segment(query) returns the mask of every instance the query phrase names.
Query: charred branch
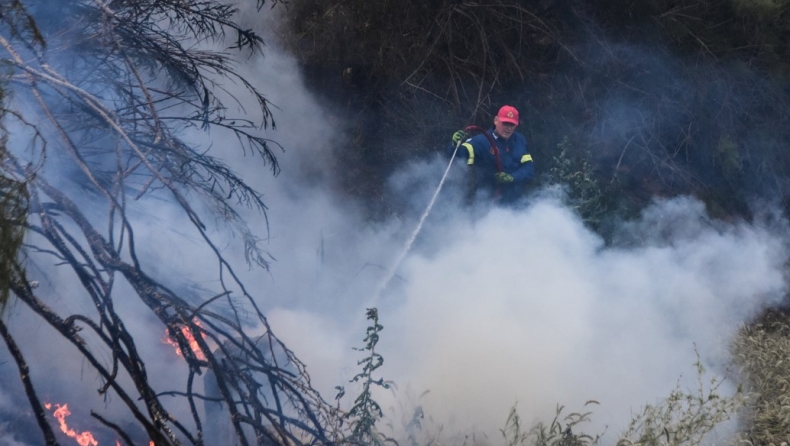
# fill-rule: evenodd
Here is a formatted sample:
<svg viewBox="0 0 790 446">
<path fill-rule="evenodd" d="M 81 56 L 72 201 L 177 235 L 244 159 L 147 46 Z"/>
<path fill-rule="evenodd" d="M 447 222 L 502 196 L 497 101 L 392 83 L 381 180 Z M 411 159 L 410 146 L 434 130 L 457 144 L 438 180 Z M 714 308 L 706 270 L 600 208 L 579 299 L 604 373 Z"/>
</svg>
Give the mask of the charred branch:
<svg viewBox="0 0 790 446">
<path fill-rule="evenodd" d="M 238 12 L 232 5 L 212 0 L 121 1 L 73 0 L 55 5 L 58 21 L 46 16 L 36 17 L 38 26 L 53 40 L 44 45 L 33 34 L 25 33 L 7 16 L 0 15 L 0 50 L 12 71 L 16 120 L 34 128 L 36 145 L 75 165 L 79 187 L 90 192 L 106 212 L 98 223 L 74 195 L 40 170 L 42 159 L 33 162 L 20 152 L 4 154 L 3 167 L 24 180 L 30 203 L 26 226 L 35 236 L 25 247 L 27 253 L 67 268 L 93 306 L 89 312 L 65 314 L 20 274 L 10 287 L 15 297 L 71 344 L 101 378 L 100 395 L 115 395 L 156 446 L 206 445 L 207 416 L 198 403 L 220 403 L 238 444 L 332 444 L 332 409 L 311 386 L 304 366 L 272 332 L 260 308 L 214 240 L 195 199 L 241 234 L 248 263 L 267 268 L 269 257 L 237 211 L 239 205 L 259 210 L 267 218 L 263 195 L 205 149 L 185 142 L 179 136 L 185 128 L 223 131 L 236 138 L 241 152 L 254 154 L 275 176 L 280 170 L 273 148 L 282 148 L 260 132 L 274 124 L 266 97 L 236 71 L 231 54 L 207 48 L 231 40 L 230 49 L 260 51 L 263 41 L 254 31 L 242 28 L 233 20 Z M 201 301 L 150 275 L 151 267 L 140 260 L 131 208 L 159 190 L 167 193 L 189 227 L 204 241 L 218 265 L 218 289 Z M 128 286 L 147 312 L 151 313 L 183 354 L 187 376 L 185 389 L 155 389 L 144 354 L 117 305 L 119 280 Z M 243 101 L 221 85 L 229 80 L 245 89 L 257 107 L 255 120 L 243 107 Z M 183 398 L 189 411 L 190 423 L 182 422 L 163 405 L 163 397 Z M 92 416 L 131 445 L 133 438 L 124 430 L 95 410 Z M 206 395 L 195 384 L 196 375 L 214 383 L 217 394 Z M 244 114 L 231 118 L 223 101 L 235 102 Z M 244 329 L 253 320 L 264 334 L 251 336 Z M 41 403 L 32 393 L 31 404 Z"/>
<path fill-rule="evenodd" d="M 58 446 L 54 433 L 47 421 L 43 406 L 37 395 L 33 384 L 29 375 L 29 368 L 22 353 L 7 328 L 4 322 L 0 318 L 0 333 L 18 368 L 20 378 L 23 384 L 27 397 L 39 426 L 44 436 L 45 441 L 48 446 Z"/>
</svg>

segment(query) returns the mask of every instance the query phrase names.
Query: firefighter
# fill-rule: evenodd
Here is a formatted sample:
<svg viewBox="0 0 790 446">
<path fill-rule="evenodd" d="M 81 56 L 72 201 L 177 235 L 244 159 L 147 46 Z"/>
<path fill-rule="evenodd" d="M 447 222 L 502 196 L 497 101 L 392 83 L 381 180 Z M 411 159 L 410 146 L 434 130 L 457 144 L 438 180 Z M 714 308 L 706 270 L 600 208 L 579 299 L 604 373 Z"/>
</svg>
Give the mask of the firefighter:
<svg viewBox="0 0 790 446">
<path fill-rule="evenodd" d="M 458 157 L 472 168 L 471 179 L 475 190 L 482 188 L 493 191 L 494 197 L 505 203 L 515 202 L 522 196 L 526 186 L 534 175 L 533 159 L 527 147 L 527 142 L 524 136 L 515 130 L 519 123 L 519 114 L 516 108 L 507 104 L 500 108 L 493 121 L 493 128 L 469 138 L 463 129 L 456 132 L 452 135 L 453 149 L 462 141 L 457 153 Z M 495 143 L 498 153 L 498 157 L 491 143 Z"/>
</svg>

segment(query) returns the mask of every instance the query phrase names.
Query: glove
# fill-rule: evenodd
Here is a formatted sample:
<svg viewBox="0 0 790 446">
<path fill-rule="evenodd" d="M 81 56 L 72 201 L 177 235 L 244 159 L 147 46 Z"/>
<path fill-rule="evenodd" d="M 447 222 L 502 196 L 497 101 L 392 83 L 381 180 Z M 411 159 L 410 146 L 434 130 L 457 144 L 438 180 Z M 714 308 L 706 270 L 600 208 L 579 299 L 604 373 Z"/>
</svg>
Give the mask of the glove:
<svg viewBox="0 0 790 446">
<path fill-rule="evenodd" d="M 458 145 L 460 141 L 466 139 L 467 135 L 463 130 L 459 130 L 452 135 L 452 141 L 454 145 Z"/>
<path fill-rule="evenodd" d="M 507 173 L 503 172 L 497 172 L 495 175 L 495 179 L 497 184 L 510 183 L 514 181 L 514 180 L 513 176 Z"/>
</svg>

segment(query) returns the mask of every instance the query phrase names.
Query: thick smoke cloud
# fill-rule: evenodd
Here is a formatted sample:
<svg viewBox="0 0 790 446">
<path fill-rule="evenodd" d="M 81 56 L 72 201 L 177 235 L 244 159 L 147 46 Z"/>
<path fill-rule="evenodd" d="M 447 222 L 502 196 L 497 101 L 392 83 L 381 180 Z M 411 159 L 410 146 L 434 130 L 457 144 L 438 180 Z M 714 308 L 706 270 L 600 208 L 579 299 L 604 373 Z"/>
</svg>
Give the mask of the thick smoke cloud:
<svg viewBox="0 0 790 446">
<path fill-rule="evenodd" d="M 408 191 L 414 204 L 414 216 L 382 224 L 369 225 L 351 204 L 329 194 L 320 182 L 302 190 L 297 179 L 312 168 L 292 168 L 331 159 L 331 109 L 323 108 L 291 74 L 299 70 L 288 58 L 273 47 L 258 68 L 267 80 L 279 86 L 268 97 L 280 107 L 278 129 L 271 135 L 286 146 L 281 178 L 265 180 L 270 199 L 271 251 L 277 259 L 270 275 L 253 278 L 266 296 L 270 321 L 280 336 L 306 361 L 316 383 L 328 398 L 354 374 L 365 326 L 364 308 L 378 306 L 384 327 L 379 347 L 386 361 L 379 375 L 395 384 L 397 391 L 377 393 L 397 423 L 419 405 L 443 431 L 460 433 L 478 429 L 491 435 L 504 425 L 509 410 L 516 402 L 524 419 L 550 419 L 558 403 L 575 410 L 591 398 L 601 403 L 594 417 L 595 427 L 617 433 L 640 407 L 666 396 L 678 382 L 694 387 L 696 353 L 713 376 L 727 371 L 727 349 L 740 324 L 748 321 L 764 308 L 778 303 L 786 288 L 781 266 L 787 259 L 785 226 L 780 218 L 753 223 L 716 221 L 707 216 L 703 204 L 691 198 L 657 201 L 636 220 L 623 223 L 615 238 L 624 241 L 620 247 L 609 247 L 570 210 L 554 190 L 538 193 L 520 211 L 493 207 L 467 209 L 457 205 L 452 188 L 447 189 L 385 293 L 373 295 L 407 241 L 440 178 L 446 162 L 445 158 L 412 163 L 389 180 L 392 191 Z M 328 177 L 332 165 L 329 161 L 318 168 Z"/>
<path fill-rule="evenodd" d="M 588 399 L 600 401 L 604 424 L 621 427 L 633 410 L 668 394 L 681 374 L 694 375 L 695 345 L 705 364 L 722 374 L 727 345 L 741 322 L 748 321 L 758 310 L 779 300 L 785 287 L 781 269 L 786 258 L 781 239 L 762 229 L 745 225 L 712 227 L 699 203 L 688 198 L 654 204 L 635 225 L 648 236 L 667 220 L 696 234 L 691 237 L 678 236 L 628 249 L 608 248 L 558 201 L 536 199 L 525 211 L 494 210 L 475 223 L 448 228 L 461 236 L 431 258 L 412 257 L 404 268 L 408 283 L 404 305 L 394 314 L 389 353 L 395 374 L 416 389 L 432 391 L 426 398 L 427 410 L 456 415 L 460 423 L 484 426 L 488 432 L 503 425 L 510 407 L 517 402 L 524 416 L 550 416 L 556 404 L 566 404 L 577 410 Z"/>
<path fill-rule="evenodd" d="M 550 419 L 558 403 L 575 410 L 591 398 L 601 403 L 594 416 L 595 426 L 617 432 L 642 405 L 659 401 L 679 382 L 694 387 L 696 353 L 713 376 L 726 373 L 728 345 L 742 323 L 747 322 L 762 309 L 778 303 L 786 288 L 781 266 L 787 260 L 786 231 L 782 220 L 725 223 L 710 219 L 701 203 L 689 197 L 655 202 L 635 221 L 623 223 L 615 238 L 629 241 L 620 247 L 608 247 L 551 191 L 535 195 L 523 210 L 492 208 L 470 210 L 457 206 L 453 189 L 446 190 L 411 252 L 382 296 L 372 295 L 402 248 L 442 174 L 445 158 L 408 165 L 389 182 L 393 191 L 408 191 L 416 212 L 407 219 L 371 226 L 352 207 L 317 187 L 282 201 L 274 194 L 271 208 L 272 250 L 277 260 L 271 275 L 282 295 L 268 315 L 276 330 L 305 360 L 326 397 L 334 395 L 333 387 L 353 376 L 358 355 L 350 347 L 359 346 L 364 332 L 363 310 L 370 305 L 380 308 L 384 329 L 379 347 L 386 360 L 380 376 L 394 382 L 397 391 L 378 393 L 386 407 L 403 409 L 395 418 L 408 420 L 417 404 L 447 433 L 453 425 L 459 433 L 474 427 L 491 434 L 503 426 L 510 408 L 517 403 L 524 419 Z M 285 166 L 330 158 L 331 145 L 316 146 L 315 141 L 324 141 L 331 109 L 325 109 L 304 91 L 297 78 L 289 77 L 291 87 L 274 90 L 270 98 L 281 108 L 276 138 L 291 149 L 282 157 Z M 261 69 L 265 73 L 274 58 L 278 73 L 298 71 L 273 46 Z M 289 182 L 295 172 L 285 172 L 279 182 Z M 291 134 L 310 142 L 290 144 Z"/>
<path fill-rule="evenodd" d="M 525 419 L 550 419 L 557 403 L 575 410 L 590 398 L 601 402 L 594 418 L 596 428 L 622 429 L 633 411 L 666 395 L 681 377 L 694 378 L 695 348 L 712 374 L 723 374 L 727 365 L 727 346 L 739 327 L 764 308 L 776 304 L 787 289 L 782 270 L 788 256 L 784 222 L 716 222 L 706 215 L 703 205 L 690 197 L 656 202 L 634 221 L 622 224 L 618 237 L 630 243 L 610 248 L 583 224 L 554 191 L 542 191 L 517 210 L 486 205 L 471 210 L 458 205 L 451 183 L 385 292 L 374 295 L 403 248 L 446 165 L 444 158 L 414 163 L 387 180 L 393 191 L 408 191 L 416 213 L 379 224 L 368 222 L 356 204 L 330 192 L 330 178 L 344 163 L 333 158 L 333 148 L 341 145 L 342 120 L 304 88 L 296 62 L 270 41 L 265 58 L 241 59 L 245 71 L 275 105 L 276 128 L 265 134 L 284 146 L 281 175 L 274 179 L 259 159 L 234 155 L 220 134 L 190 133 L 191 139 L 226 155 L 226 162 L 263 193 L 269 209 L 267 223 L 259 213 L 243 211 L 275 260 L 269 272 L 246 268 L 239 244 L 219 221 L 212 235 L 226 242 L 228 257 L 236 259 L 247 285 L 265 311 L 274 330 L 306 364 L 316 386 L 331 401 L 336 385 L 345 385 L 353 396 L 354 386 L 347 381 L 356 373 L 365 326 L 365 308 L 378 306 L 384 328 L 379 348 L 386 359 L 379 376 L 394 383 L 395 390 L 376 392 L 396 428 L 419 405 L 436 428 L 451 435 L 485 431 L 494 440 L 514 403 Z M 193 234 L 179 232 L 180 214 L 162 199 L 139 210 L 137 235 L 144 259 L 162 267 L 156 273 L 179 286 L 194 281 L 196 286 L 211 290 L 215 263 Z M 177 358 L 160 342 L 164 331 L 141 306 L 119 300 L 126 314 L 139 315 L 132 326 L 151 359 L 150 374 L 165 390 L 184 377 Z M 46 331 L 26 346 L 31 363 L 48 364 L 34 374 L 38 382 L 49 382 L 51 377 L 80 376 L 81 361 L 63 355 L 70 347 L 49 340 L 58 336 Z M 40 265 L 51 281 L 42 284 L 56 300 L 87 314 L 90 302 L 75 302 L 68 290 L 78 285 Z M 108 403 L 95 396 L 96 380 L 92 374 L 64 390 L 70 400 L 83 398 L 98 407 Z M 42 322 L 12 312 L 15 332 L 42 328 Z M 8 414 L 10 396 L 0 389 L 0 412 Z M 56 381 L 46 391 L 64 392 Z M 10 435 L 1 444 L 16 444 Z M 18 382 L 3 378 L 4 387 Z"/>
<path fill-rule="evenodd" d="M 441 247 L 408 257 L 397 276 L 403 283 L 374 302 L 369 295 L 356 296 L 352 303 L 340 300 L 334 313 L 288 302 L 269 313 L 276 330 L 307 360 L 326 393 L 352 373 L 356 357 L 350 347 L 359 345 L 364 327 L 358 323 L 347 325 L 349 311 L 361 320 L 366 306 L 379 306 L 384 327 L 380 349 L 386 360 L 380 376 L 392 380 L 400 391 L 379 396 L 396 408 L 428 391 L 409 411 L 419 405 L 448 431 L 478 428 L 491 434 L 504 425 L 508 410 L 517 402 L 523 417 L 549 419 L 557 403 L 576 409 L 591 398 L 601 403 L 595 426 L 624 427 L 632 412 L 667 395 L 681 377 L 684 386 L 694 386 L 696 351 L 714 376 L 726 373 L 728 345 L 741 323 L 747 322 L 765 307 L 778 303 L 786 288 L 781 266 L 787 259 L 784 236 L 757 225 L 712 223 L 699 202 L 686 198 L 656 203 L 627 228 L 631 237 L 642 236 L 643 244 L 626 248 L 609 248 L 557 199 L 536 197 L 524 210 L 493 209 L 477 220 L 459 211 L 452 220 L 432 223 L 446 231 Z M 349 260 L 349 250 L 330 252 L 331 262 Z M 380 241 L 373 235 L 366 243 L 378 245 Z M 393 258 L 400 247 L 389 245 Z M 367 260 L 351 254 L 359 265 Z"/>
</svg>

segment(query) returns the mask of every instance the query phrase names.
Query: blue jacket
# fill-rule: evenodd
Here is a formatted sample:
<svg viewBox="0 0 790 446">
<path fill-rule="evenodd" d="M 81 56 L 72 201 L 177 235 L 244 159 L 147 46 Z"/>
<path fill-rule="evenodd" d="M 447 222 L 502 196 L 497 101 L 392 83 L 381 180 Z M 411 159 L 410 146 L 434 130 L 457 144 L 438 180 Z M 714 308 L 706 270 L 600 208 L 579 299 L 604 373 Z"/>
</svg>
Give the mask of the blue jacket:
<svg viewBox="0 0 790 446">
<path fill-rule="evenodd" d="M 527 148 L 527 142 L 524 136 L 515 131 L 507 141 L 496 136 L 492 128 L 487 131 L 494 138 L 499 149 L 502 170 L 514 177 L 513 183 L 499 185 L 502 198 L 512 200 L 518 198 L 523 191 L 525 185 L 534 177 L 534 165 L 532 157 Z M 495 157 L 491 149 L 491 145 L 488 139 L 484 134 L 480 133 L 466 140 L 458 149 L 457 157 L 466 161 L 467 165 L 474 166 L 477 173 L 477 180 L 479 185 L 492 188 L 496 187 L 494 176 L 497 170 Z"/>
</svg>

